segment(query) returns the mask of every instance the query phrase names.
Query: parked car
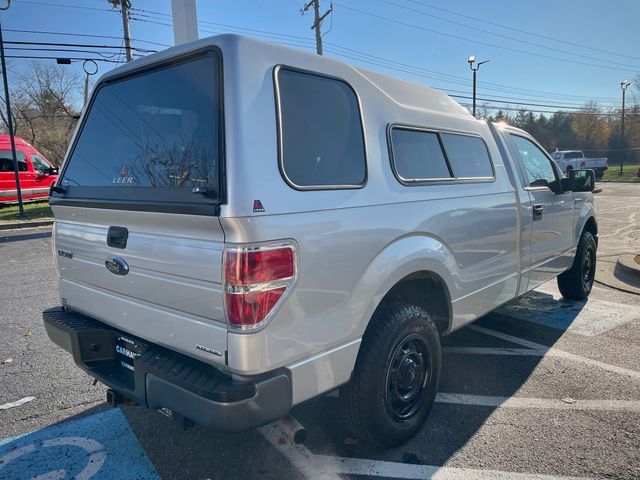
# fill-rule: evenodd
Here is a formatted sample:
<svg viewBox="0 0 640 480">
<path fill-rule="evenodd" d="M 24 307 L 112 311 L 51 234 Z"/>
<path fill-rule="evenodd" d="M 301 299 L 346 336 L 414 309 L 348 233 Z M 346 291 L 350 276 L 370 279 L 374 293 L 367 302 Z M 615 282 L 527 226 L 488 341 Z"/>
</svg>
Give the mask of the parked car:
<svg viewBox="0 0 640 480">
<path fill-rule="evenodd" d="M 604 157 L 600 158 L 586 158 L 581 150 L 566 150 L 562 151 L 558 150 L 553 153 L 553 158 L 563 171 L 568 175 L 572 169 L 593 169 L 597 178 L 602 178 L 605 172 L 608 168 L 608 158 Z"/>
<path fill-rule="evenodd" d="M 421 428 L 434 402 L 441 371 L 441 338 L 556 276 L 564 297 L 584 300 L 594 280 L 598 231 L 593 200 L 593 171 L 575 169 L 567 179 L 540 145 L 525 131 L 476 119 L 446 94 L 320 56 L 236 35 L 222 35 L 167 49 L 115 69 L 100 78 L 71 145 L 57 188 L 50 201 L 56 219 L 53 234 L 59 275 L 60 305 L 43 312 L 45 327 L 52 341 L 71 353 L 78 366 L 109 387 L 108 397 L 114 405 L 127 399 L 221 431 L 242 431 L 279 419 L 301 402 L 338 388 L 346 425 L 359 437 L 376 445 L 393 446 L 407 440 Z"/>
<path fill-rule="evenodd" d="M 20 137 L 14 137 L 19 171 L 19 179 L 23 201 L 34 201 L 49 198 L 51 186 L 56 183 L 58 170 L 36 149 Z M 14 203 L 18 201 L 15 173 L 9 135 L 0 135 L 0 204 Z"/>
</svg>

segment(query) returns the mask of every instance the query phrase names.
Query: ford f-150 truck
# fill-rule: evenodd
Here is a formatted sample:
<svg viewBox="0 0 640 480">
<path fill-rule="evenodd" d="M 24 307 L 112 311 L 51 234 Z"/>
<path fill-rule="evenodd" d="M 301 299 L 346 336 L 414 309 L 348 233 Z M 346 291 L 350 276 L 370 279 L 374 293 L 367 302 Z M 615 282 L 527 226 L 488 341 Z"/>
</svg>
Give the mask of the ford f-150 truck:
<svg viewBox="0 0 640 480">
<path fill-rule="evenodd" d="M 564 172 L 568 175 L 572 169 L 590 169 L 594 170 L 596 177 L 600 179 L 608 168 L 608 160 L 606 157 L 600 158 L 586 158 L 581 150 L 566 150 L 564 151 L 555 151 L 553 154 L 553 158 L 562 170 Z"/>
<path fill-rule="evenodd" d="M 77 128 L 50 203 L 56 217 L 52 245 L 58 268 L 60 304 L 43 312 L 47 333 L 87 373 L 109 387 L 110 399 L 130 400 L 221 431 L 243 431 L 280 419 L 299 403 L 338 388 L 346 426 L 361 438 L 376 445 L 393 446 L 407 440 L 421 428 L 435 400 L 442 366 L 440 338 L 555 277 L 565 298 L 586 299 L 594 280 L 598 229 L 594 207 L 592 170 L 573 169 L 567 179 L 543 148 L 524 130 L 476 119 L 443 92 L 355 67 L 329 58 L 236 35 L 221 35 L 168 49 L 118 67 L 100 78 Z"/>
</svg>

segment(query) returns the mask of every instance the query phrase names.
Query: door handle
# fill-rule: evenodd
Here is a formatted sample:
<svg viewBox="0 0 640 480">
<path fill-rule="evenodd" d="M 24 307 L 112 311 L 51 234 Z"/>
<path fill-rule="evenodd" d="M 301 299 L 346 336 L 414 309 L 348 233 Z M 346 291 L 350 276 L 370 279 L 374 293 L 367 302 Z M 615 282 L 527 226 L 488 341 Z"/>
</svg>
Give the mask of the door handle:
<svg viewBox="0 0 640 480">
<path fill-rule="evenodd" d="M 534 221 L 543 219 L 542 218 L 542 217 L 544 210 L 543 206 L 539 204 L 535 204 L 534 206 L 533 204 L 533 219 Z"/>
</svg>

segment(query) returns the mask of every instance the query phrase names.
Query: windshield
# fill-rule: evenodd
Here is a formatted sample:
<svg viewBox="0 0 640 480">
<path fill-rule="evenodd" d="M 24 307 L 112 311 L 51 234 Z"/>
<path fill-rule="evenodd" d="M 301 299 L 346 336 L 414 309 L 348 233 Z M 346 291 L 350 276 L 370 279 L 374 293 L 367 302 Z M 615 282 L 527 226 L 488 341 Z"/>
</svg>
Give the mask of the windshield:
<svg viewBox="0 0 640 480">
<path fill-rule="evenodd" d="M 91 198 L 142 199 L 146 201 L 166 201 L 195 202 L 219 200 L 220 140 L 221 107 L 219 96 L 219 65 L 217 55 L 209 52 L 193 60 L 141 74 L 99 87 L 63 173 L 61 185 L 68 188 L 68 196 L 83 195 L 86 187 L 92 189 Z M 193 193 L 195 186 L 204 196 Z"/>
</svg>

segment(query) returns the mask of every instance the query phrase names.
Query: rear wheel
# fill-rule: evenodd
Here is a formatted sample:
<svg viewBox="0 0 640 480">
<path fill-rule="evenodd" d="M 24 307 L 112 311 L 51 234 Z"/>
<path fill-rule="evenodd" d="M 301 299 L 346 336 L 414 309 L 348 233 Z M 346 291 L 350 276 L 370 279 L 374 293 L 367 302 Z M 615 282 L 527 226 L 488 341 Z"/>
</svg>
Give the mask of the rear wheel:
<svg viewBox="0 0 640 480">
<path fill-rule="evenodd" d="M 572 267 L 557 278 L 558 287 L 564 298 L 576 300 L 583 300 L 587 298 L 592 288 L 595 277 L 596 261 L 596 242 L 591 232 L 584 231 L 581 237 L 574 260 Z"/>
<path fill-rule="evenodd" d="M 365 334 L 351 381 L 341 388 L 340 397 L 343 419 L 351 431 L 360 438 L 372 444 L 386 448 L 398 445 L 412 438 L 423 425 L 435 399 L 441 370 L 441 351 L 438 331 L 427 311 L 416 305 L 394 304 L 377 311 L 371 325 Z"/>
</svg>

